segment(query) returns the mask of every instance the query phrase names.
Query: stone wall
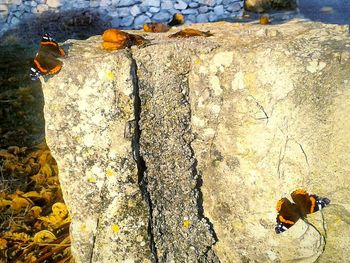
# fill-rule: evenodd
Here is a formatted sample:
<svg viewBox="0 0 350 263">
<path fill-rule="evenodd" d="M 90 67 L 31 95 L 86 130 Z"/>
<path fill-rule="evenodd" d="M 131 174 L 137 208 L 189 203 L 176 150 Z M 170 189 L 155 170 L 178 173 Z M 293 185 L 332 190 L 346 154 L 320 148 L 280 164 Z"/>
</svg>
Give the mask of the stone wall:
<svg viewBox="0 0 350 263">
<path fill-rule="evenodd" d="M 93 11 L 99 14 L 114 27 L 125 28 L 140 28 L 144 23 L 152 21 L 166 22 L 170 20 L 172 15 L 177 12 L 184 14 L 187 23 L 204 22 L 210 22 L 239 15 L 243 7 L 243 0 L 221 0 L 217 1 L 213 0 L 146 0 L 142 1 L 138 0 L 90 0 L 92 1 L 80 0 L 75 1 L 67 0 L 0 0 L 0 35 L 9 29 L 14 27 L 22 21 L 42 14 L 46 12 L 59 12 L 63 11 L 79 10 L 77 16 L 82 9 Z"/>
</svg>

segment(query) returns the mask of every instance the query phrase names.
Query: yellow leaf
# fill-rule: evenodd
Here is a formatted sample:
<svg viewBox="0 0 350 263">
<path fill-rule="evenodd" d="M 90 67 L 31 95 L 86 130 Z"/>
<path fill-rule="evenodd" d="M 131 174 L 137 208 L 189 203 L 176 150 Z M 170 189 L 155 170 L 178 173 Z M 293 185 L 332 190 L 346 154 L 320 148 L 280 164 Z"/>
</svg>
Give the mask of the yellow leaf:
<svg viewBox="0 0 350 263">
<path fill-rule="evenodd" d="M 112 228 L 113 232 L 118 233 L 120 231 L 120 227 L 118 225 L 114 224 L 113 223 Z"/>
<path fill-rule="evenodd" d="M 46 230 L 42 230 L 34 235 L 33 240 L 36 243 L 48 243 L 52 241 L 56 240 L 56 236 L 50 231 Z"/>
<path fill-rule="evenodd" d="M 4 199 L 5 198 L 0 198 L 0 207 L 2 207 L 7 206 L 12 204 L 12 201 Z"/>
<path fill-rule="evenodd" d="M 42 208 L 38 206 L 35 206 L 31 208 L 30 211 L 32 215 L 34 218 L 38 218 L 40 215 L 42 211 Z"/>
<path fill-rule="evenodd" d="M 52 168 L 55 175 L 58 175 L 58 166 L 56 165 L 52 165 L 51 168 Z"/>
<path fill-rule="evenodd" d="M 2 238 L 0 238 L 0 250 L 2 250 L 6 248 L 7 248 L 7 240 Z"/>
<path fill-rule="evenodd" d="M 35 191 L 32 191 L 22 194 L 23 197 L 30 198 L 41 198 L 41 197 L 40 193 L 39 193 Z"/>
<path fill-rule="evenodd" d="M 49 185 L 53 185 L 51 186 L 56 185 L 58 186 L 59 185 L 59 181 L 58 176 L 52 176 L 48 178 L 47 179 L 47 184 Z"/>
<path fill-rule="evenodd" d="M 0 156 L 1 158 L 10 159 L 16 159 L 16 156 L 10 153 L 6 150 L 0 150 Z"/>
<path fill-rule="evenodd" d="M 26 199 L 18 196 L 13 198 L 11 206 L 13 210 L 17 211 L 23 209 L 21 208 L 25 208 L 31 205 L 33 205 L 33 201 L 32 203 L 29 199 Z"/>
<path fill-rule="evenodd" d="M 45 183 L 46 181 L 46 177 L 44 173 L 43 175 L 40 171 L 38 174 L 31 176 L 31 178 L 36 184 L 37 185 L 41 185 Z"/>
<path fill-rule="evenodd" d="M 52 198 L 52 194 L 53 195 L 51 191 L 44 189 L 42 189 L 40 193 L 43 199 L 45 199 L 45 201 L 50 202 Z"/>
<path fill-rule="evenodd" d="M 39 163 L 42 167 L 49 161 L 50 161 L 51 157 L 50 151 L 48 150 L 44 150 L 46 151 L 43 151 L 41 155 L 40 155 L 38 159 Z"/>
<path fill-rule="evenodd" d="M 52 171 L 50 165 L 47 163 L 45 163 L 43 167 L 42 165 L 41 172 L 41 173 L 46 175 L 46 177 L 51 177 L 52 173 Z"/>
<path fill-rule="evenodd" d="M 53 203 L 52 210 L 53 215 L 56 215 L 62 218 L 64 218 L 68 213 L 68 212 L 67 208 L 65 204 L 60 202 L 58 202 L 54 204 Z"/>
<path fill-rule="evenodd" d="M 30 237 L 28 234 L 22 232 L 20 233 L 16 233 L 8 232 L 4 234 L 4 238 L 5 237 L 12 240 L 26 242 L 30 241 L 31 238 Z"/>
</svg>

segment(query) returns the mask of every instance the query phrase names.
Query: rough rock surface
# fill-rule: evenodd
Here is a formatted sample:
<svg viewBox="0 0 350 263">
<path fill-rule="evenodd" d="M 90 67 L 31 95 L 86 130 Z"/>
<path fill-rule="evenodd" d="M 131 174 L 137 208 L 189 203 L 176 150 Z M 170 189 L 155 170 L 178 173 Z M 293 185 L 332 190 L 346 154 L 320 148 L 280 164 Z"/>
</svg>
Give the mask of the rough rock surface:
<svg viewBox="0 0 350 263">
<path fill-rule="evenodd" d="M 148 259 L 155 262 L 316 262 L 343 262 L 350 257 L 347 247 L 350 241 L 349 210 L 349 153 L 347 145 L 349 141 L 350 87 L 350 40 L 347 27 L 296 20 L 276 25 L 262 26 L 256 23 L 222 23 L 195 25 L 197 29 L 210 30 L 215 36 L 207 38 L 170 39 L 166 36 L 174 32 L 148 35 L 153 44 L 146 47 L 108 53 L 100 49 L 99 37 L 73 42 L 62 71 L 43 84 L 46 105 L 45 113 L 48 144 L 57 160 L 66 201 L 72 214 L 73 251 L 78 262 L 87 262 L 94 250 L 92 262 L 144 262 Z M 276 214 L 275 205 L 280 198 L 288 195 L 297 188 L 303 188 L 310 192 L 330 198 L 332 202 L 327 208 L 308 217 L 308 224 L 300 220 L 284 234 L 276 235 L 274 231 Z M 148 219 L 150 223 L 147 236 Z"/>
<path fill-rule="evenodd" d="M 140 129 L 141 133 L 140 143 L 141 155 L 145 161 L 146 169 L 147 190 L 150 196 L 150 202 L 152 206 L 152 227 L 155 246 L 155 252 L 159 262 L 220 262 L 210 249 L 215 241 L 214 234 L 207 219 L 203 217 L 201 210 L 201 194 L 198 185 L 199 175 L 196 169 L 196 161 L 190 144 L 193 139 L 190 127 L 191 121 L 190 107 L 188 101 L 188 71 L 190 66 L 191 56 L 194 52 L 189 48 L 188 44 L 176 43 L 170 43 L 166 45 L 158 45 L 136 51 L 134 57 L 137 64 L 137 74 L 141 103 Z M 210 49 L 212 45 L 209 45 L 203 49 Z"/>
<path fill-rule="evenodd" d="M 148 207 L 142 197 L 138 184 L 138 173 L 137 164 L 134 160 L 133 153 L 134 146 L 132 141 L 136 138 L 134 120 L 134 88 L 130 72 L 131 60 L 126 52 L 106 53 L 100 49 L 100 37 L 95 37 L 85 42 L 77 42 L 69 43 L 68 57 L 64 61 L 64 67 L 60 74 L 49 80 L 43 87 L 45 99 L 46 136 L 48 144 L 58 164 L 60 180 L 65 200 L 69 208 L 72 218 L 71 230 L 72 242 L 72 251 L 77 262 L 122 262 L 139 261 L 146 262 L 150 259 L 150 248 L 148 235 Z"/>
</svg>

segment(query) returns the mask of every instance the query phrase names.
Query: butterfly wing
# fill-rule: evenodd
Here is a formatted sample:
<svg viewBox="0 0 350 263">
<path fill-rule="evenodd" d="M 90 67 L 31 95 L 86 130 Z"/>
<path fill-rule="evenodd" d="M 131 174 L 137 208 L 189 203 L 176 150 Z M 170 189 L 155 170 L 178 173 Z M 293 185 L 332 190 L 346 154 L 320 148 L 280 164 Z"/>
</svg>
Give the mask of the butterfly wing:
<svg viewBox="0 0 350 263">
<path fill-rule="evenodd" d="M 285 231 L 291 227 L 299 220 L 301 216 L 299 211 L 297 205 L 291 202 L 286 198 L 282 198 L 282 199 L 278 201 L 276 207 L 278 214 L 276 219 L 277 223 L 275 230 L 277 234 L 281 233 Z"/>
<path fill-rule="evenodd" d="M 35 58 L 34 61 L 35 68 L 40 71 L 40 73 L 44 75 L 49 74 L 54 74 L 60 71 L 63 63 L 50 53 L 39 52 Z"/>
<path fill-rule="evenodd" d="M 312 194 L 308 194 L 305 190 L 301 189 L 296 189 L 291 195 L 293 200 L 298 206 L 301 212 L 303 217 L 304 217 L 308 214 L 314 213 L 314 212 L 318 211 L 326 206 L 331 202 L 328 198 L 317 197 L 319 196 Z"/>
<path fill-rule="evenodd" d="M 33 62 L 33 66 L 30 74 L 32 80 L 36 79 L 41 75 L 54 74 L 60 71 L 63 63 L 57 58 L 62 57 L 66 54 L 63 49 L 59 47 L 58 43 L 54 41 L 50 34 L 45 34 L 42 39 L 40 47 L 38 52 Z"/>
<path fill-rule="evenodd" d="M 58 43 L 54 41 L 42 41 L 41 44 L 39 51 L 45 53 L 50 54 L 55 57 L 62 57 L 66 54 L 65 53 L 63 49 L 59 47 Z"/>
</svg>

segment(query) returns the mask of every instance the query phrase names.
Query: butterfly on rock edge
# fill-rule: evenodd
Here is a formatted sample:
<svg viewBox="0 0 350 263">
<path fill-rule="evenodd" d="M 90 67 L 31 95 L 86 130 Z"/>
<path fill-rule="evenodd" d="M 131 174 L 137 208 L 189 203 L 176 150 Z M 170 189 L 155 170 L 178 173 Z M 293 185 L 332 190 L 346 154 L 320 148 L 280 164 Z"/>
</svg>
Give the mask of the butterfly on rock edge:
<svg viewBox="0 0 350 263">
<path fill-rule="evenodd" d="M 58 43 L 54 39 L 49 33 L 43 35 L 41 40 L 40 47 L 33 61 L 33 65 L 30 70 L 30 76 L 32 80 L 36 80 L 42 75 L 56 74 L 61 70 L 63 62 L 58 59 L 60 57 L 64 57 L 65 53 L 63 49 L 59 47 Z"/>
<path fill-rule="evenodd" d="M 291 227 L 300 219 L 305 219 L 307 215 L 318 211 L 330 204 L 330 200 L 328 198 L 320 197 L 316 195 L 312 194 L 308 194 L 305 190 L 301 189 L 297 189 L 290 194 L 294 202 L 294 204 L 286 198 L 283 198 L 278 201 L 276 208 L 278 214 L 276 219 L 277 223 L 275 230 L 277 234 L 281 233 L 287 230 Z"/>
</svg>

